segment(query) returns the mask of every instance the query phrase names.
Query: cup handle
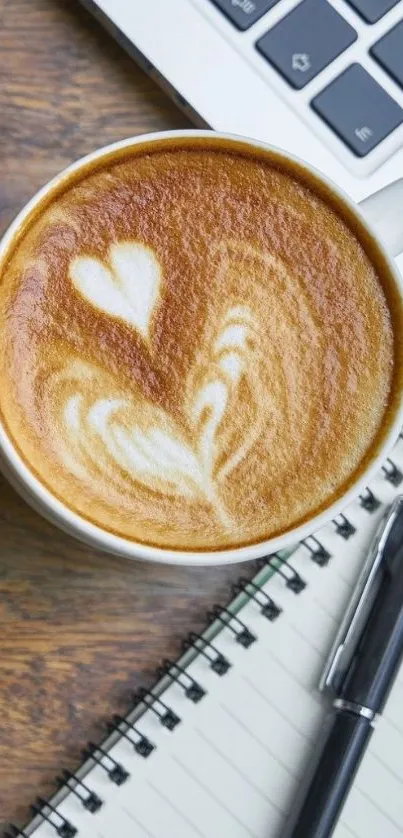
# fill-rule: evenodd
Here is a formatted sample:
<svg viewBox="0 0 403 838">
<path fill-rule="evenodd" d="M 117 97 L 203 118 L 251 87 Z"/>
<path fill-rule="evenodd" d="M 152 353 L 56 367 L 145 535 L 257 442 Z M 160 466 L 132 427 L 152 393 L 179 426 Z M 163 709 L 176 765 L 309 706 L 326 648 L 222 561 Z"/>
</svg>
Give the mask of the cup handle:
<svg viewBox="0 0 403 838">
<path fill-rule="evenodd" d="M 388 185 L 361 202 L 359 206 L 365 218 L 374 228 L 390 255 L 397 256 L 403 252 L 403 178 Z"/>
</svg>

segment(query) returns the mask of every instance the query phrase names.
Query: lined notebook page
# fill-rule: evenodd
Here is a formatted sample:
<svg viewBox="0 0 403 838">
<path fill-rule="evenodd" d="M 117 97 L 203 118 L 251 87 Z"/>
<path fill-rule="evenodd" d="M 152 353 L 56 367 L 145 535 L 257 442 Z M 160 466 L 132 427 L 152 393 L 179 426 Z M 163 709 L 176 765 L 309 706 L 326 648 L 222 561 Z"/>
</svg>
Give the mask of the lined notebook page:
<svg viewBox="0 0 403 838">
<path fill-rule="evenodd" d="M 129 770 L 131 777 L 122 787 L 113 786 L 103 768 L 95 767 L 84 780 L 106 802 L 95 815 L 85 811 L 71 793 L 57 808 L 78 829 L 78 835 L 87 838 L 278 838 L 315 744 L 328 703 L 318 693 L 317 686 L 327 655 L 383 509 L 371 514 L 356 503 L 346 513 L 358 531 L 346 542 L 336 534 L 331 524 L 317 535 L 332 555 L 326 568 L 314 564 L 306 547 L 301 545 L 289 560 L 308 585 L 299 595 L 292 592 L 277 573 L 263 587 L 284 611 L 273 623 L 264 617 L 255 601 L 250 601 L 238 615 L 258 639 L 248 650 L 237 643 L 227 627 L 214 639 L 214 645 L 233 664 L 227 673 L 219 677 L 201 655 L 190 665 L 189 672 L 207 691 L 201 702 L 194 705 L 174 682 L 161 697 L 181 718 L 181 723 L 171 732 L 163 728 L 154 714 L 148 712 L 135 724 L 157 747 L 147 760 L 135 753 L 129 742 L 121 739 L 109 753 Z M 401 838 L 403 831 L 403 675 L 401 671 L 356 779 L 335 834 L 335 838 Z M 377 498 L 390 504 L 397 492 L 382 475 L 370 486 Z M 35 838 L 54 838 L 54 829 L 45 823 L 34 831 Z M 403 440 L 399 440 L 392 458 L 403 469 Z"/>
</svg>

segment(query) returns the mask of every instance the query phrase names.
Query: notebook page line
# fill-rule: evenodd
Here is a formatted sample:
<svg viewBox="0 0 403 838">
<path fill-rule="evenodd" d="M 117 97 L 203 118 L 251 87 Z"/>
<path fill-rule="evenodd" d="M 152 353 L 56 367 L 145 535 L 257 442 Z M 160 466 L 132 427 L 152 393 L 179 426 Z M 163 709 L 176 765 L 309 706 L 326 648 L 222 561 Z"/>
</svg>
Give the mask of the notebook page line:
<svg viewBox="0 0 403 838">
<path fill-rule="evenodd" d="M 369 793 L 368 789 L 382 789 L 382 794 L 377 796 L 376 805 L 380 812 L 397 827 L 403 823 L 403 799 L 401 782 L 387 769 L 381 764 L 371 752 L 367 752 L 366 756 L 361 765 L 355 781 L 356 787 L 359 792 L 370 799 L 374 803 L 374 799 L 373 795 Z"/>
<path fill-rule="evenodd" d="M 314 740 L 310 740 L 296 728 L 294 724 L 281 713 L 281 709 L 273 706 L 270 702 L 248 686 L 244 680 L 238 678 L 233 685 L 236 690 L 236 699 L 229 696 L 222 698 L 227 710 L 243 721 L 247 730 L 252 730 L 257 740 L 268 746 L 277 761 L 288 769 L 290 776 L 299 776 L 304 757 L 308 756 L 314 744 Z"/>
<path fill-rule="evenodd" d="M 401 834 L 400 826 L 398 822 L 382 807 L 377 802 L 376 808 L 381 815 L 393 826 L 398 829 L 400 834 Z M 373 804 L 374 802 L 372 796 L 366 791 L 356 782 L 357 793 Z M 402 822 L 400 819 L 400 825 Z"/>
<path fill-rule="evenodd" d="M 256 838 L 256 834 L 234 814 L 226 804 L 221 802 L 213 790 L 202 783 L 196 773 L 198 757 L 191 751 L 189 756 L 191 764 L 196 763 L 192 770 L 178 757 L 174 751 L 170 754 L 165 751 L 160 760 L 156 760 L 150 769 L 151 783 L 138 781 L 133 788 L 127 787 L 125 797 L 106 807 L 109 831 L 105 830 L 109 838 L 126 838 L 126 832 L 122 833 L 116 828 L 120 823 L 123 808 L 134 813 L 138 820 L 156 834 L 165 838 L 192 838 L 201 832 L 203 838 L 209 838 L 214 833 L 231 838 Z M 169 813 L 165 801 L 169 799 Z M 87 838 L 87 832 L 83 829 L 84 838 Z M 132 838 L 129 832 L 127 838 Z M 210 767 L 214 774 L 214 768 Z"/>
<path fill-rule="evenodd" d="M 393 728 L 395 733 L 397 733 L 401 734 L 401 729 L 395 721 L 388 716 L 385 716 L 386 722 L 387 720 L 388 725 Z"/>
<path fill-rule="evenodd" d="M 376 730 L 370 743 L 369 752 L 374 754 L 379 761 L 387 768 L 391 771 L 403 786 L 403 761 L 402 757 L 403 751 L 403 737 L 400 731 L 389 723 L 385 718 L 377 719 Z"/>
<path fill-rule="evenodd" d="M 146 838 L 159 838 L 155 833 L 153 833 L 140 822 L 138 820 L 133 814 L 133 813 L 126 809 L 127 808 L 122 807 L 122 811 L 141 829 L 142 829 Z"/>
<path fill-rule="evenodd" d="M 310 646 L 314 650 L 325 659 L 326 656 L 323 647 L 323 640 L 320 644 L 317 634 L 317 628 L 316 631 L 316 638 L 313 634 L 314 629 L 308 634 L 306 623 L 303 624 L 300 631 L 294 620 L 291 617 L 290 624 L 295 632 L 300 634 L 300 635 Z M 317 609 L 322 612 L 322 614 L 326 616 L 331 626 L 329 631 L 329 635 L 337 630 L 337 621 L 330 615 L 328 613 L 320 602 L 313 597 L 314 602 Z"/>
<path fill-rule="evenodd" d="M 349 827 L 341 820 L 336 830 L 334 838 L 359 838 L 358 834 Z"/>
<path fill-rule="evenodd" d="M 395 771 L 390 765 L 386 763 L 384 759 L 381 757 L 373 750 L 369 754 L 368 752 L 368 757 L 374 759 L 375 762 L 379 763 L 379 764 L 384 772 L 391 776 L 392 779 L 397 783 L 401 785 L 403 781 L 402 774 Z M 402 752 L 400 749 L 400 755 Z"/>
<path fill-rule="evenodd" d="M 253 831 L 235 815 L 231 809 L 214 793 L 190 770 L 188 766 L 184 763 L 175 755 L 172 757 L 179 767 L 180 766 L 184 772 L 188 774 L 196 784 L 200 786 L 200 787 L 219 807 L 223 809 L 230 818 L 240 826 L 241 826 L 244 831 L 253 838 L 259 838 L 259 834 Z"/>
<path fill-rule="evenodd" d="M 283 787 L 289 785 L 288 775 L 284 780 L 284 770 L 280 768 L 281 777 L 274 761 L 267 769 L 267 757 L 263 776 L 258 776 L 259 761 L 250 783 L 244 779 L 251 767 L 249 750 L 244 764 L 233 743 L 229 746 L 229 739 L 225 731 L 220 736 L 215 726 L 215 718 L 211 717 L 211 725 L 217 733 L 216 747 L 212 742 L 210 727 L 203 729 L 205 738 L 199 736 L 195 729 L 191 730 L 187 738 L 187 747 L 184 742 L 182 748 L 176 748 L 172 754 L 204 787 L 237 817 L 239 821 L 254 833 L 260 834 L 259 828 L 262 818 L 271 822 L 278 822 L 279 815 L 271 800 L 271 795 L 277 798 Z"/>
<path fill-rule="evenodd" d="M 201 832 L 194 820 L 186 815 L 163 790 L 147 778 L 136 787 L 136 794 L 126 799 L 122 804 L 127 812 L 132 810 L 140 823 L 147 826 L 150 832 L 158 836 L 168 836 L 172 835 L 176 838 L 206 838 L 205 833 Z"/>
<path fill-rule="evenodd" d="M 291 629 L 287 639 L 287 631 L 291 628 L 285 624 L 284 629 L 284 633 L 288 642 L 282 649 L 286 648 L 286 655 L 280 658 L 273 648 L 265 649 L 267 656 L 272 659 L 307 693 L 311 694 L 312 686 L 316 687 L 318 685 L 321 673 L 323 671 L 325 656 L 321 656 L 305 641 L 300 637 L 295 629 Z M 305 671 L 305 677 L 303 677 Z"/>
<path fill-rule="evenodd" d="M 146 780 L 137 786 L 135 796 L 125 801 L 126 811 L 133 811 L 141 824 L 147 825 L 148 829 L 158 837 L 162 835 L 166 838 L 170 836 L 177 838 L 208 838 L 206 832 L 199 829 L 194 817 L 187 816 L 183 810 L 184 806 L 179 806 L 171 798 L 172 796 L 159 786 L 157 782 Z M 177 777 L 175 766 L 171 764 L 170 768 Z"/>
<path fill-rule="evenodd" d="M 320 722 L 324 711 L 324 702 L 318 692 L 310 692 L 296 681 L 287 668 L 263 650 L 263 654 L 255 655 L 252 668 L 252 658 L 249 667 L 244 669 L 244 674 L 249 676 L 249 683 L 253 680 L 256 685 L 264 692 L 269 690 L 276 707 L 282 707 L 283 712 L 288 718 L 292 718 L 296 726 L 309 737 L 315 737 L 317 732 L 317 726 Z"/>
<path fill-rule="evenodd" d="M 179 818 L 183 820 L 187 827 L 191 827 L 195 835 L 197 835 L 201 838 L 207 838 L 206 833 L 202 832 L 196 824 L 192 821 L 176 806 L 173 803 L 167 796 L 165 796 L 161 790 L 149 780 L 148 781 L 149 785 L 157 796 L 167 804 Z"/>
<path fill-rule="evenodd" d="M 358 838 L 401 838 L 402 834 L 401 829 L 395 827 L 391 821 L 389 821 L 372 801 L 369 795 L 365 796 L 360 793 L 354 784 L 350 792 L 344 807 L 343 814 L 343 823 L 350 828 L 357 834 Z M 337 829 L 334 838 L 338 838 Z"/>
<path fill-rule="evenodd" d="M 277 803 L 255 783 L 251 781 L 250 777 L 234 763 L 232 759 L 231 759 L 202 731 L 195 727 L 195 731 L 212 750 L 228 764 L 241 778 L 244 782 L 258 794 L 265 801 L 278 812 L 283 814 L 281 807 L 279 807 Z"/>
<path fill-rule="evenodd" d="M 290 719 L 288 715 L 281 711 L 281 708 L 274 704 L 270 700 L 264 692 L 259 689 L 257 685 L 252 682 L 246 675 L 242 675 L 243 680 L 247 683 L 249 687 L 253 690 L 270 706 L 274 708 L 277 712 L 294 730 L 297 734 L 306 740 L 306 742 L 313 743 L 313 736 L 309 736 L 296 725 L 294 720 Z"/>
<path fill-rule="evenodd" d="M 298 774 L 293 772 L 290 768 L 279 756 L 269 749 L 266 743 L 265 743 L 241 720 L 224 704 L 220 704 L 220 706 L 225 713 L 241 728 L 245 731 L 250 738 L 266 751 L 266 753 L 294 779 L 298 779 Z"/>
</svg>

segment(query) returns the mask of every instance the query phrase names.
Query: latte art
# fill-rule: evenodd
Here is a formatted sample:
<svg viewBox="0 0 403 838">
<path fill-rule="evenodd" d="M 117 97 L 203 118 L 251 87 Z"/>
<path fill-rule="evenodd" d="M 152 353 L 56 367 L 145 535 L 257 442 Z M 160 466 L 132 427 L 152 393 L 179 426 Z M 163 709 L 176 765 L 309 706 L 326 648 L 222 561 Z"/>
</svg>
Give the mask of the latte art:
<svg viewBox="0 0 403 838">
<path fill-rule="evenodd" d="M 292 391 L 282 392 L 270 377 L 284 377 L 284 370 L 273 360 L 268 377 L 266 340 L 261 337 L 263 325 L 249 307 L 235 300 L 232 306 L 219 308 L 202 335 L 196 361 L 190 370 L 186 384 L 181 423 L 147 399 L 141 391 L 119 390 L 116 382 L 105 376 L 101 370 L 74 360 L 67 363 L 48 384 L 47 392 L 50 397 L 47 412 L 51 418 L 50 437 L 54 426 L 60 430 L 55 442 L 55 453 L 64 450 L 63 463 L 72 471 L 94 485 L 94 492 L 103 489 L 106 499 L 113 484 L 135 503 L 136 484 L 165 497 L 182 498 L 208 506 L 218 525 L 231 533 L 237 525 L 229 483 L 231 474 L 246 458 L 262 433 L 267 432 L 268 413 L 284 429 Z M 151 317 L 154 306 L 158 306 L 162 271 L 150 251 L 138 243 L 114 244 L 109 259 L 113 272 L 99 261 L 86 257 L 77 257 L 70 267 L 70 276 L 75 286 L 91 304 L 113 317 L 118 315 L 152 343 Z M 251 248 L 228 243 L 222 250 L 220 271 L 236 276 L 238 265 L 244 263 L 253 274 L 261 273 L 262 285 L 273 274 L 291 287 L 293 282 L 280 262 L 267 255 L 263 257 Z M 270 316 L 275 334 L 279 334 L 279 324 L 290 316 L 274 302 Z M 309 328 L 309 313 L 301 297 L 293 313 L 297 320 L 303 316 L 304 340 Z M 289 323 L 288 333 L 297 347 L 300 333 Z M 309 333 L 312 351 L 319 347 L 312 325 Z M 58 397 L 62 391 L 66 394 L 60 403 Z"/>
<path fill-rule="evenodd" d="M 257 427 L 240 428 L 239 448 L 224 450 L 224 423 L 231 424 L 231 402 L 237 401 L 237 388 L 242 377 L 252 378 L 251 360 L 248 356 L 247 338 L 251 313 L 239 306 L 228 311 L 205 370 L 199 370 L 200 386 L 196 393 L 189 392 L 184 414 L 187 426 L 185 431 L 164 411 L 156 407 L 140 393 L 117 394 L 113 381 L 107 381 L 99 370 L 72 363 L 58 375 L 52 389 L 60 392 L 63 379 L 69 383 L 65 401 L 61 406 L 61 416 L 55 418 L 61 433 L 56 445 L 59 452 L 66 440 L 65 463 L 79 475 L 85 475 L 86 482 L 92 479 L 100 490 L 100 470 L 105 482 L 104 491 L 108 494 L 112 483 L 120 486 L 122 493 L 132 495 L 136 482 L 162 496 L 182 497 L 208 504 L 222 526 L 231 530 L 234 523 L 220 496 L 220 484 L 247 454 L 256 436 Z M 90 381 L 93 394 L 91 401 L 85 398 Z M 251 397 L 256 397 L 251 380 Z M 223 459 L 218 469 L 217 464 L 221 454 Z"/>
<path fill-rule="evenodd" d="M 78 257 L 71 263 L 69 274 L 76 288 L 93 305 L 110 316 L 118 317 L 135 328 L 147 339 L 149 322 L 158 293 L 160 278 L 160 267 L 154 253 L 140 244 L 125 242 L 126 243 L 111 245 L 107 266 L 97 259 L 89 257 Z"/>
<path fill-rule="evenodd" d="M 362 463 L 375 439 L 387 406 L 393 378 L 393 333 L 383 288 L 366 253 L 347 223 L 303 184 L 265 161 L 191 146 L 116 160 L 69 186 L 28 229 L 4 271 L 0 288 L 0 406 L 5 423 L 28 465 L 53 493 L 80 515 L 124 537 L 146 543 L 180 549 L 217 549 L 262 540 L 289 528 L 334 499 Z"/>
</svg>

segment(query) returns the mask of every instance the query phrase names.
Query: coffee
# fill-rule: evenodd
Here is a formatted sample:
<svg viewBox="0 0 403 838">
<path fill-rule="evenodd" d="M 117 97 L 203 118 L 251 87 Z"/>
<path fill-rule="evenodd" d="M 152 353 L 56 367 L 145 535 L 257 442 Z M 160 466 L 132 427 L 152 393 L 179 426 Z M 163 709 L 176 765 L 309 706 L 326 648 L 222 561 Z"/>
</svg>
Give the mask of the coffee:
<svg viewBox="0 0 403 838">
<path fill-rule="evenodd" d="M 29 469 L 68 508 L 102 528 L 132 541 L 173 549 L 209 550 L 253 544 L 284 532 L 317 513 L 342 495 L 379 444 L 397 387 L 393 314 L 387 271 L 379 253 L 345 208 L 297 166 L 264 152 L 212 138 L 144 145 L 109 155 L 69 176 L 26 221 L 3 265 L 0 286 L 0 408 L 5 429 Z"/>
</svg>

